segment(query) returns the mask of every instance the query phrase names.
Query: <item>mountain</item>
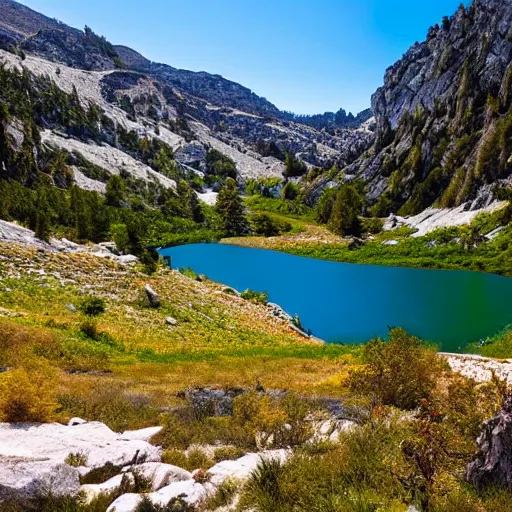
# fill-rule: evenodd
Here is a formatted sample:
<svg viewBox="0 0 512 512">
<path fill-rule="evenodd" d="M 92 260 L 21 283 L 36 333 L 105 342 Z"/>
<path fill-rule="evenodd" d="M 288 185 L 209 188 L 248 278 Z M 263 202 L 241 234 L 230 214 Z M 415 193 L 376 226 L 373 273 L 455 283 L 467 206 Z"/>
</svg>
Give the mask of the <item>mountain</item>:
<svg viewBox="0 0 512 512">
<path fill-rule="evenodd" d="M 36 62 L 34 58 L 61 65 L 59 69 L 83 96 L 100 104 L 102 108 L 121 107 L 132 119 L 126 119 L 125 127 L 136 122 L 139 133 L 152 132 L 148 127 L 162 124 L 172 132 L 173 149 L 186 148 L 182 163 L 205 166 L 204 158 L 196 161 L 198 145 L 204 147 L 200 151 L 203 155 L 212 147 L 234 160 L 242 178 L 283 174 L 285 153 L 291 151 L 311 166 L 329 167 L 333 165 L 344 166 L 352 162 L 369 147 L 374 135 L 368 130 L 361 128 L 362 120 L 351 115 L 341 118 L 341 123 L 317 123 L 308 118 L 283 112 L 267 100 L 258 96 L 248 88 L 219 76 L 203 72 L 180 70 L 166 64 L 154 63 L 130 48 L 111 44 L 105 37 L 98 36 L 88 27 L 81 31 L 49 18 L 11 0 L 0 0 L 0 41 L 4 49 L 30 58 L 23 61 L 23 65 L 37 74 L 42 69 L 56 72 L 57 68 L 46 63 Z M 92 88 L 101 90 L 103 98 L 91 98 L 81 83 L 73 82 L 82 75 L 68 70 L 63 73 L 63 67 L 87 71 Z M 185 137 L 174 128 L 177 120 L 186 124 L 188 130 Z M 53 77 L 63 88 L 70 87 Z"/>
<path fill-rule="evenodd" d="M 510 183 L 512 146 L 512 0 L 475 0 L 469 8 L 461 6 L 454 15 L 429 30 L 427 40 L 411 47 L 401 59 L 386 71 L 384 84 L 372 97 L 372 107 L 376 120 L 376 138 L 371 150 L 345 169 L 345 175 L 361 177 L 366 181 L 370 199 L 374 204 L 374 214 L 383 215 L 398 211 L 405 215 L 419 212 L 433 204 L 449 207 L 468 203 L 469 209 L 485 206 L 505 192 Z"/>
</svg>

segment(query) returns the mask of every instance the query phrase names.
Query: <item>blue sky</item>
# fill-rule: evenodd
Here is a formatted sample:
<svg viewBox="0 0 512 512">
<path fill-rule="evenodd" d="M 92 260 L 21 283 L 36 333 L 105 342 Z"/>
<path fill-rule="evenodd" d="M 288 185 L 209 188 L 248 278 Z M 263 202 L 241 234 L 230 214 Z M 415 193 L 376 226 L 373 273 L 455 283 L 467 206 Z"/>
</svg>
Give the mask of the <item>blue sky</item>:
<svg viewBox="0 0 512 512">
<path fill-rule="evenodd" d="M 247 86 L 282 109 L 307 114 L 335 111 L 342 107 L 355 113 L 370 106 L 370 95 L 382 84 L 384 73 L 414 42 L 424 40 L 429 27 L 456 10 L 461 0 L 425 0 L 417 2 L 408 0 L 121 0 L 22 0 L 23 4 L 81 29 L 86 23 L 97 33 L 104 35 L 115 44 L 125 44 L 137 50 L 153 61 L 163 62 L 179 68 L 216 73 Z"/>
</svg>

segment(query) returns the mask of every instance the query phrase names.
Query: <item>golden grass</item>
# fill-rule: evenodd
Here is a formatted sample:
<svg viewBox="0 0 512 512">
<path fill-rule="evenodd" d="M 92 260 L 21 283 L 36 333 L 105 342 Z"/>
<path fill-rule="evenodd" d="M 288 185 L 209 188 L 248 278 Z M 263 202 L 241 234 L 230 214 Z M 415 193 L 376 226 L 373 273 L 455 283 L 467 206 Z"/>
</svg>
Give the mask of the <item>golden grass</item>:
<svg viewBox="0 0 512 512">
<path fill-rule="evenodd" d="M 310 247 L 315 249 L 320 244 L 340 246 L 338 245 L 348 245 L 349 241 L 330 232 L 326 227 L 313 224 L 305 221 L 293 220 L 293 223 L 301 227 L 300 231 L 273 237 L 243 237 L 224 239 L 219 243 L 281 251 L 286 251 L 286 249 L 292 249 L 298 246 L 306 248 Z"/>
<path fill-rule="evenodd" d="M 145 395 L 157 409 L 177 405 L 176 392 L 196 386 L 233 387 L 253 387 L 258 382 L 267 388 L 292 390 L 303 395 L 342 394 L 341 377 L 353 362 L 347 354 L 358 349 L 319 345 L 300 336 L 284 321 L 275 317 L 267 307 L 224 293 L 222 285 L 212 282 L 198 282 L 165 268 L 160 268 L 157 274 L 148 277 L 135 267 L 123 267 L 111 261 L 84 254 L 41 253 L 26 246 L 0 243 L 0 323 L 21 332 L 15 339 L 23 346 L 10 349 L 0 344 L 0 355 L 4 349 L 6 361 L 1 363 L 12 367 L 24 366 L 18 355 L 28 351 L 35 352 L 59 369 L 56 385 L 59 394 L 87 394 L 101 386 L 105 388 L 120 386 L 125 394 Z M 97 318 L 99 332 L 104 334 L 99 341 L 84 338 L 78 329 L 85 316 L 65 309 L 68 304 L 78 305 L 87 294 L 102 297 L 106 303 L 106 312 Z M 158 310 L 147 307 L 144 300 L 144 287 L 147 282 L 161 295 L 162 307 Z M 169 316 L 178 320 L 178 326 L 167 326 L 165 319 Z M 83 373 L 69 373 L 76 368 Z"/>
</svg>

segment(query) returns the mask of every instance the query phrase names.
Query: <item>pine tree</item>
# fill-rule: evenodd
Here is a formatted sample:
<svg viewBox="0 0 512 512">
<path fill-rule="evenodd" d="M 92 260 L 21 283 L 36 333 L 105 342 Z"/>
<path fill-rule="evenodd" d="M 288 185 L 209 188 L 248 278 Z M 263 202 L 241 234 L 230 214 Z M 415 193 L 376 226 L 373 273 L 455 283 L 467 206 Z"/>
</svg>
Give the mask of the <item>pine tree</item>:
<svg viewBox="0 0 512 512">
<path fill-rule="evenodd" d="M 112 175 L 109 179 L 106 186 L 106 203 L 110 206 L 119 207 L 124 200 L 125 196 L 126 186 L 124 180 L 118 175 Z"/>
<path fill-rule="evenodd" d="M 362 204 L 361 196 L 353 185 L 343 184 L 338 191 L 333 205 L 330 219 L 328 225 L 331 231 L 341 236 L 351 235 L 356 236 L 360 235 L 361 227 L 359 216 L 361 212 Z"/>
<path fill-rule="evenodd" d="M 315 211 L 316 220 L 323 224 L 327 224 L 332 214 L 333 207 L 335 202 L 338 191 L 338 189 L 336 188 L 325 189 L 320 198 Z"/>
<path fill-rule="evenodd" d="M 77 238 L 80 240 L 88 240 L 90 233 L 90 223 L 91 213 L 86 204 L 83 191 L 74 184 L 70 189 L 70 207 Z"/>
<path fill-rule="evenodd" d="M 48 202 L 47 195 L 45 189 L 41 187 L 37 190 L 36 207 L 36 219 L 35 234 L 37 238 L 46 242 L 49 242 L 50 232 L 50 210 Z"/>
<path fill-rule="evenodd" d="M 304 175 L 307 171 L 307 167 L 305 163 L 298 159 L 296 157 L 291 151 L 287 151 L 285 159 L 285 167 L 284 176 L 287 178 L 294 177 L 298 177 Z"/>
<path fill-rule="evenodd" d="M 236 182 L 232 178 L 228 178 L 219 193 L 217 200 L 216 210 L 220 217 L 223 229 L 227 236 L 239 236 L 248 233 L 248 222 L 246 217 L 244 204 L 238 193 Z"/>
</svg>

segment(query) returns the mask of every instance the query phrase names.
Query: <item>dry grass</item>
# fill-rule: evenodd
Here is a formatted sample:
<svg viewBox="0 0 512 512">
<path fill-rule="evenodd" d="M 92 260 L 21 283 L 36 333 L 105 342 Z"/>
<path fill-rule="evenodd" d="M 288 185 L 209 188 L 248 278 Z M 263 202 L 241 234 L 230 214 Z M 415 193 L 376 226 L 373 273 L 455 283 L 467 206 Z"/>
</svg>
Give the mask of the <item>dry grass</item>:
<svg viewBox="0 0 512 512">
<path fill-rule="evenodd" d="M 348 245 L 348 241 L 332 233 L 324 226 L 315 225 L 304 221 L 293 220 L 294 224 L 298 225 L 301 229 L 291 233 L 273 237 L 246 237 L 223 239 L 221 243 L 272 250 L 285 251 L 299 246 L 305 248 L 316 248 L 320 245 L 332 245 L 336 246 L 343 245 Z"/>
<path fill-rule="evenodd" d="M 115 389 L 121 398 L 115 405 L 121 411 L 125 398 L 146 397 L 153 408 L 153 415 L 142 409 L 121 428 L 137 428 L 157 420 L 158 411 L 177 404 L 176 392 L 197 386 L 228 387 L 252 387 L 258 382 L 268 388 L 289 389 L 304 395 L 342 394 L 340 385 L 353 361 L 350 355 L 358 349 L 317 345 L 301 337 L 282 320 L 273 316 L 267 307 L 222 292 L 222 285 L 211 282 L 198 282 L 163 267 L 150 278 L 137 269 L 85 254 L 40 253 L 34 249 L 13 244 L 0 244 L 0 366 L 23 367 L 28 356 L 39 358 L 57 369 L 54 387 L 67 404 L 62 413 L 62 420 L 81 411 L 86 415 L 106 418 L 110 412 L 91 399 L 101 389 Z M 97 318 L 98 337 L 89 339 L 79 331 L 85 315 L 67 310 L 69 304 L 79 305 L 86 295 L 105 299 L 106 311 Z M 161 309 L 150 309 L 144 302 L 144 287 L 147 282 L 161 295 Z M 169 316 L 178 320 L 178 326 L 168 326 L 164 320 Z"/>
</svg>

